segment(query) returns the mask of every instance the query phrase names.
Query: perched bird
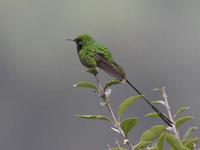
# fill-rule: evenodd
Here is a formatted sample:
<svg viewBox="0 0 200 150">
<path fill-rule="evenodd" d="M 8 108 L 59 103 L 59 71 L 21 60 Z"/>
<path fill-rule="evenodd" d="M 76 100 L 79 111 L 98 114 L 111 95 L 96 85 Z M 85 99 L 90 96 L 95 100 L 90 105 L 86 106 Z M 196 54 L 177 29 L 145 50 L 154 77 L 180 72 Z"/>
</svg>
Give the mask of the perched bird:
<svg viewBox="0 0 200 150">
<path fill-rule="evenodd" d="M 81 62 L 85 67 L 90 68 L 97 68 L 97 67 L 103 70 L 111 76 L 124 81 L 140 95 L 143 95 L 141 91 L 139 90 L 128 80 L 126 75 L 124 71 L 121 66 L 117 64 L 114 60 L 110 51 L 103 45 L 95 41 L 90 35 L 86 34 L 83 34 L 74 39 L 68 39 L 66 40 L 73 41 L 76 43 L 78 55 Z M 167 125 L 172 126 L 173 122 L 169 119 L 154 106 L 149 100 L 144 97 L 145 102 L 158 114 Z"/>
</svg>

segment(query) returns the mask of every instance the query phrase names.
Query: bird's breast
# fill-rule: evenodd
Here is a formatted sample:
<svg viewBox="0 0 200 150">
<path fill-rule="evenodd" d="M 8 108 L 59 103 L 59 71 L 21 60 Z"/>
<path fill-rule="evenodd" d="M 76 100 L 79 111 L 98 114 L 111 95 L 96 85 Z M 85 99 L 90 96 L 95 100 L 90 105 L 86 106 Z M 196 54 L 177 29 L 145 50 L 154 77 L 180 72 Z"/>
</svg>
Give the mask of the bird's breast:
<svg viewBox="0 0 200 150">
<path fill-rule="evenodd" d="M 80 50 L 78 54 L 79 56 L 79 58 L 81 62 L 85 67 L 90 68 L 96 68 L 97 67 L 95 58 L 91 55 L 93 54 L 89 54 L 85 52 L 82 50 Z"/>
</svg>

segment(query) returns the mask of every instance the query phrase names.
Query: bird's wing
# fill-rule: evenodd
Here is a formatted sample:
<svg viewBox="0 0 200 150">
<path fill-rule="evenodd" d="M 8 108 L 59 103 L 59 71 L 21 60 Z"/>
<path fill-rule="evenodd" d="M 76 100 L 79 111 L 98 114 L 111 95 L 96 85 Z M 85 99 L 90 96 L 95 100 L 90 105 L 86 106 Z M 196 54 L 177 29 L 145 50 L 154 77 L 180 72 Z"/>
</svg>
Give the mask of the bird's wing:
<svg viewBox="0 0 200 150">
<path fill-rule="evenodd" d="M 106 72 L 110 75 L 117 78 L 121 80 L 125 78 L 125 74 L 123 69 L 116 63 L 112 60 L 108 60 L 105 56 L 103 52 L 103 54 L 101 53 L 96 53 L 96 58 L 97 66 Z"/>
<path fill-rule="evenodd" d="M 93 43 L 93 45 L 92 46 L 95 52 L 96 53 L 101 55 L 106 59 L 110 61 L 113 59 L 112 56 L 111 52 L 103 45 L 100 43 L 95 43 L 97 42 Z"/>
</svg>

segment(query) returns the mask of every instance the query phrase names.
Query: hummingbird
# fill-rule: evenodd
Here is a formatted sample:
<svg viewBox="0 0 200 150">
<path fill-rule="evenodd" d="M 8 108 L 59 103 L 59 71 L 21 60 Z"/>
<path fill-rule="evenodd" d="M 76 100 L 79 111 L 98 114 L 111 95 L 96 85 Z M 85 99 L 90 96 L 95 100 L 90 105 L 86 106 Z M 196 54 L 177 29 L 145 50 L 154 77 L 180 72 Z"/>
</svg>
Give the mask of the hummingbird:
<svg viewBox="0 0 200 150">
<path fill-rule="evenodd" d="M 110 51 L 102 44 L 96 41 L 89 35 L 85 33 L 86 34 L 83 34 L 74 39 L 67 39 L 67 40 L 75 42 L 77 47 L 77 52 L 81 63 L 87 68 L 99 68 L 111 76 L 114 77 L 119 80 L 124 81 L 137 93 L 137 94 L 142 95 L 144 94 L 134 86 L 128 79 L 125 72 L 122 67 L 115 62 Z M 166 124 L 172 127 L 173 123 L 170 119 L 169 119 L 154 106 L 148 99 L 143 96 L 144 101 L 155 111 Z"/>
</svg>

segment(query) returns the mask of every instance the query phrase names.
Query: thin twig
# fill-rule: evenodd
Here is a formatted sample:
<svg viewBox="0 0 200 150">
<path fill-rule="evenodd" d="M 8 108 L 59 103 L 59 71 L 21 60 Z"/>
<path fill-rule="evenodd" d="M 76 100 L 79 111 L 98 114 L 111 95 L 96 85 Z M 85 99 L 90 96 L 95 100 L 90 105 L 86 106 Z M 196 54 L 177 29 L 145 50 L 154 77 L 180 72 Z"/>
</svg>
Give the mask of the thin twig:
<svg viewBox="0 0 200 150">
<path fill-rule="evenodd" d="M 132 149 L 133 149 L 133 145 L 130 143 L 125 134 L 121 128 L 120 123 L 117 119 L 115 115 L 111 106 L 110 101 L 104 91 L 100 82 L 100 79 L 98 74 L 94 77 L 96 77 L 96 80 L 99 87 L 99 93 L 101 98 L 103 99 L 106 106 L 112 117 L 114 124 L 114 125 L 119 131 L 123 137 L 126 141 L 126 145 L 127 143 L 131 148 Z"/>
<path fill-rule="evenodd" d="M 167 96 L 165 89 L 165 87 L 162 87 L 161 89 L 162 97 L 163 97 L 166 104 L 166 108 L 168 113 L 169 119 L 174 123 L 172 125 L 173 131 L 177 138 L 180 139 L 178 130 L 177 130 L 174 122 L 175 122 L 173 117 L 171 111 L 168 101 Z"/>
<path fill-rule="evenodd" d="M 115 126 L 118 126 L 118 122 L 115 116 L 111 106 L 109 102 L 109 100 L 105 93 L 103 91 L 102 85 L 101 85 L 99 76 L 97 73 L 96 78 L 96 80 L 100 90 L 99 92 L 100 96 L 104 101 L 108 109 L 111 114 L 115 124 L 117 125 Z"/>
</svg>

